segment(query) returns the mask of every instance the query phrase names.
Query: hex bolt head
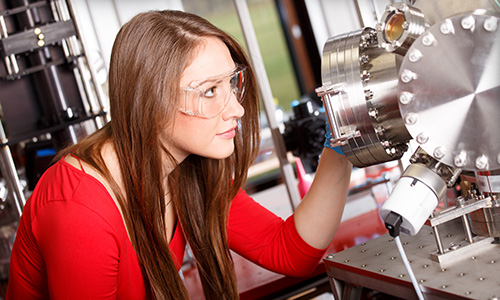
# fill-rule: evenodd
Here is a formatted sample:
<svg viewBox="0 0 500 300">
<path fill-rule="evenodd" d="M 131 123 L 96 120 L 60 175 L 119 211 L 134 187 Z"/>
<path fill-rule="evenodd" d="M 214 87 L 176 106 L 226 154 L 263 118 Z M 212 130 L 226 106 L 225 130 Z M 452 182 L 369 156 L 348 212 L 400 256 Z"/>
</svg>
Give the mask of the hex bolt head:
<svg viewBox="0 0 500 300">
<path fill-rule="evenodd" d="M 442 146 L 437 146 L 439 147 L 435 148 L 433 153 L 435 158 L 440 159 L 444 157 L 446 153 L 446 151 L 444 147 Z"/>
<path fill-rule="evenodd" d="M 487 168 L 488 164 L 488 158 L 484 155 L 480 155 L 482 156 L 477 157 L 475 163 L 476 168 L 482 170 Z"/>
<path fill-rule="evenodd" d="M 428 141 L 429 137 L 426 133 L 422 132 L 423 133 L 418 134 L 416 138 L 417 142 L 420 144 L 424 144 Z"/>
<path fill-rule="evenodd" d="M 405 69 L 401 72 L 401 76 L 400 77 L 402 82 L 407 83 L 411 82 L 412 80 L 416 79 L 417 75 L 413 72 Z"/>
<path fill-rule="evenodd" d="M 440 30 L 442 34 L 446 34 L 445 35 L 454 33 L 454 28 L 452 22 L 449 20 L 445 20 L 440 26 Z"/>
<path fill-rule="evenodd" d="M 408 125 L 412 125 L 416 123 L 418 119 L 418 118 L 417 114 L 413 113 L 409 113 L 404 119 L 405 123 Z"/>
<path fill-rule="evenodd" d="M 408 55 L 409 61 L 413 63 L 420 61 L 422 57 L 422 53 L 417 49 L 413 49 Z"/>
<path fill-rule="evenodd" d="M 475 20 L 473 16 L 466 16 L 468 17 L 464 17 L 461 21 L 461 25 L 464 29 L 468 30 L 473 29 L 475 24 Z"/>
<path fill-rule="evenodd" d="M 459 154 L 454 157 L 454 165 L 459 168 L 461 168 L 466 165 L 467 161 L 467 155 L 466 151 L 462 150 Z"/>
<path fill-rule="evenodd" d="M 498 26 L 498 21 L 497 17 L 492 16 L 485 20 L 485 21 L 483 25 L 484 29 L 487 31 L 491 32 L 496 31 L 496 30 Z"/>
<path fill-rule="evenodd" d="M 427 46 L 431 46 L 434 45 L 435 41 L 435 37 L 432 34 L 428 33 L 422 37 L 422 41 L 423 45 Z"/>
<path fill-rule="evenodd" d="M 413 102 L 413 94 L 409 92 L 405 91 L 403 91 L 399 97 L 399 99 L 400 103 L 404 105 L 409 104 L 412 100 Z M 499 154 L 499 158 L 500 160 L 500 156 Z"/>
</svg>

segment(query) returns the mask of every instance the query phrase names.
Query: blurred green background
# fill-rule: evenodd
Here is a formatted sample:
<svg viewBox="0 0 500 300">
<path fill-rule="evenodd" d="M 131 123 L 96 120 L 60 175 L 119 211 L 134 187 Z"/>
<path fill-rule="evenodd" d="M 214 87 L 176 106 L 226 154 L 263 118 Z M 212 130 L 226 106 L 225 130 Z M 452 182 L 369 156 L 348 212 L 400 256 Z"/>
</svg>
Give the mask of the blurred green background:
<svg viewBox="0 0 500 300">
<path fill-rule="evenodd" d="M 287 47 L 283 31 L 275 4 L 273 0 L 249 0 L 247 2 L 266 70 L 274 97 L 277 101 L 277 105 L 281 106 L 285 111 L 291 110 L 290 104 L 292 100 L 300 98 L 300 93 L 294 73 L 294 71 Z M 229 0 L 213 0 L 209 1 L 189 0 L 183 0 L 184 9 L 189 12 L 195 13 L 207 19 L 215 25 L 232 35 L 238 42 L 246 48 L 245 42 L 235 7 L 233 1 Z"/>
</svg>

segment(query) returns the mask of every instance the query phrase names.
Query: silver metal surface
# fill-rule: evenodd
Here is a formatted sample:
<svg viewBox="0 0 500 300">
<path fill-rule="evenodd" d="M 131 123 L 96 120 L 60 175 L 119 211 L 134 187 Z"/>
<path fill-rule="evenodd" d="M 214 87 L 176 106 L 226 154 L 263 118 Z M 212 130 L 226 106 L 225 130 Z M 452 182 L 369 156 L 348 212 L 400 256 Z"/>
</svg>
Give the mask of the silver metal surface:
<svg viewBox="0 0 500 300">
<path fill-rule="evenodd" d="M 322 65 L 322 77 L 323 89 L 327 90 L 330 86 L 345 83 L 344 92 L 338 94 L 333 97 L 322 97 L 330 101 L 336 101 L 330 106 L 336 110 L 332 114 L 336 119 L 333 123 L 338 123 L 340 134 L 351 136 L 341 148 L 353 164 L 358 167 L 363 167 L 400 158 L 407 148 L 407 142 L 411 137 L 406 130 L 397 107 L 397 71 L 398 57 L 378 47 L 375 29 L 366 28 L 331 38 L 326 43 L 323 50 Z"/>
<path fill-rule="evenodd" d="M 500 5 L 498 0 L 468 0 L 464 1 L 450 0 L 416 0 L 414 6 L 419 8 L 424 14 L 426 18 L 426 22 L 431 25 L 432 25 L 448 17 L 468 11 L 471 11 L 477 9 L 484 9 L 496 12 L 500 12 Z"/>
<path fill-rule="evenodd" d="M 446 190 L 446 185 L 443 179 L 439 175 L 428 168 L 421 164 L 416 163 L 410 165 L 404 172 L 402 176 L 409 177 L 416 179 L 421 181 L 431 189 L 437 197 L 439 199 L 445 194 Z"/>
<path fill-rule="evenodd" d="M 417 37 L 418 38 L 426 29 L 424 16 L 419 9 L 402 2 L 397 2 L 387 6 L 386 11 L 382 17 L 381 22 L 377 24 L 378 39 L 380 46 L 390 52 L 394 52 L 401 55 L 405 55 L 408 49 Z"/>
<path fill-rule="evenodd" d="M 422 134 L 426 136 L 425 141 L 420 139 L 420 147 L 443 163 L 468 170 L 500 169 L 500 163 L 497 158 L 499 154 L 500 136 L 497 131 L 500 126 L 500 119 L 497 115 L 500 111 L 500 68 L 500 30 L 486 30 L 487 22 L 498 22 L 498 17 L 475 12 L 458 15 L 437 23 L 414 42 L 409 51 L 419 51 L 423 56 L 416 62 L 410 61 L 408 54 L 404 59 L 400 69 L 399 94 L 412 94 L 413 101 L 399 105 L 401 114 L 411 135 L 415 138 Z"/>
<path fill-rule="evenodd" d="M 500 245 L 496 244 L 489 244 L 485 247 L 481 247 L 458 257 L 445 266 L 430 259 L 430 254 L 436 250 L 432 229 L 425 225 L 418 235 L 412 237 L 405 235 L 400 236 L 405 250 L 418 282 L 421 284 L 425 299 L 493 299 L 500 297 L 500 278 L 498 274 L 500 263 L 498 256 Z M 388 294 L 406 299 L 416 299 L 416 295 L 393 240 L 388 234 L 377 238 L 335 254 L 324 260 L 329 278 L 373 289 Z M 443 240 L 443 244 L 446 249 L 451 249 L 465 239 L 460 220 L 443 224 L 440 229 Z M 337 290 L 333 284 L 334 294 L 342 293 Z"/>
</svg>

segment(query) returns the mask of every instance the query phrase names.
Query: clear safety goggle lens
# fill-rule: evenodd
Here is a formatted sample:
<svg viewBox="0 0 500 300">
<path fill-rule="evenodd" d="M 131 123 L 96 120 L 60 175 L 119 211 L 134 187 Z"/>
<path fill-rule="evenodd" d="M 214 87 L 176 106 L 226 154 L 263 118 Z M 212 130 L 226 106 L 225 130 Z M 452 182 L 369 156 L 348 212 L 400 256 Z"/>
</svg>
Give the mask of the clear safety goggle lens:
<svg viewBox="0 0 500 300">
<path fill-rule="evenodd" d="M 210 118 L 214 117 L 224 110 L 233 94 L 240 104 L 244 97 L 245 87 L 245 74 L 246 67 L 241 65 L 236 64 L 236 68 L 226 73 L 221 75 L 194 81 L 187 87 L 183 87 L 184 96 L 179 107 L 180 111 L 188 115 L 196 116 L 206 118 Z"/>
</svg>

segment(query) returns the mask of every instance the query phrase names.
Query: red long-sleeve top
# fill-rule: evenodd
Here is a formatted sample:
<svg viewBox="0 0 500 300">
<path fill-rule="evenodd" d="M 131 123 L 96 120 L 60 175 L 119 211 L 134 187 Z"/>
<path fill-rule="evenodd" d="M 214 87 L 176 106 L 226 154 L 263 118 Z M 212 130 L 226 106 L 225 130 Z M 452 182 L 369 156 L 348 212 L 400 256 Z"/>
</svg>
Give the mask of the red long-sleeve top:
<svg viewBox="0 0 500 300">
<path fill-rule="evenodd" d="M 145 299 L 146 295 L 144 282 L 137 256 L 128 237 L 122 217 L 115 203 L 103 185 L 92 176 L 70 165 L 62 159 L 47 170 L 40 180 L 32 195 L 26 203 L 20 222 L 11 257 L 7 299 Z M 285 221 L 258 204 L 242 190 L 233 201 L 229 212 L 228 237 L 230 248 L 242 256 L 270 270 L 287 275 L 296 276 L 303 276 L 312 272 L 327 249 L 316 249 L 307 244 L 298 234 L 292 216 Z M 181 229 L 177 226 L 169 246 L 178 270 L 182 263 L 186 243 Z"/>
</svg>

